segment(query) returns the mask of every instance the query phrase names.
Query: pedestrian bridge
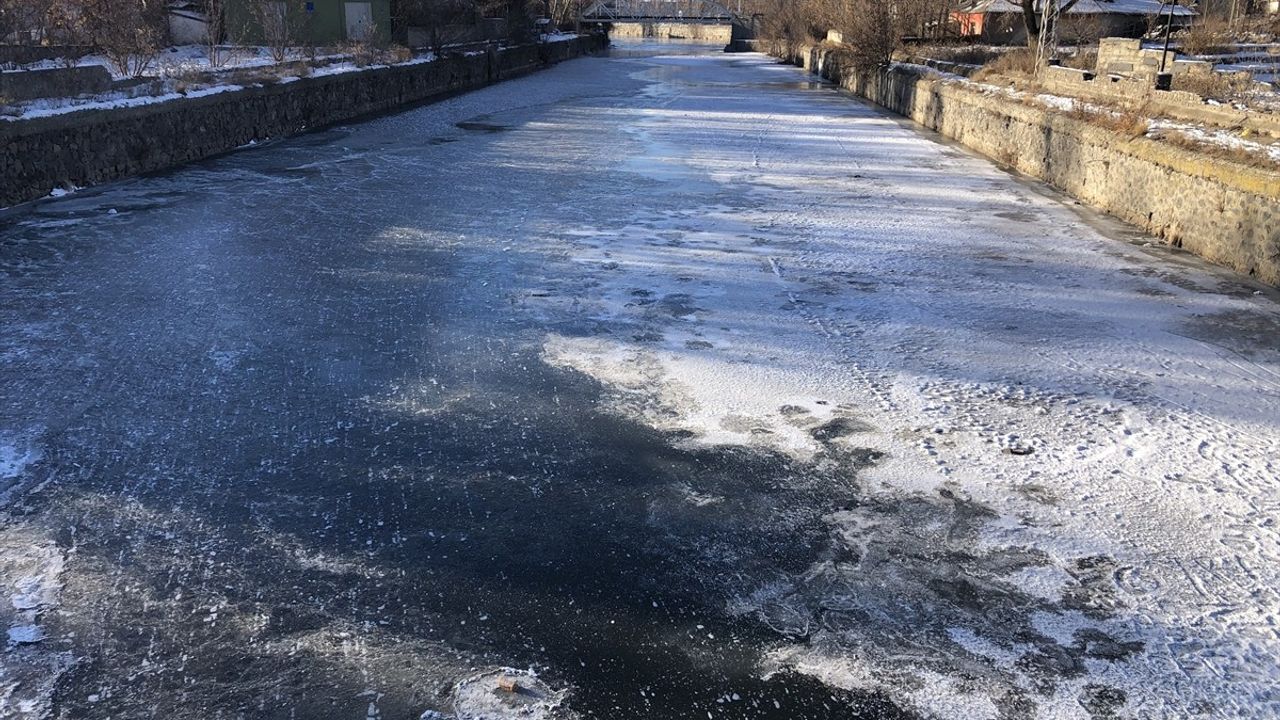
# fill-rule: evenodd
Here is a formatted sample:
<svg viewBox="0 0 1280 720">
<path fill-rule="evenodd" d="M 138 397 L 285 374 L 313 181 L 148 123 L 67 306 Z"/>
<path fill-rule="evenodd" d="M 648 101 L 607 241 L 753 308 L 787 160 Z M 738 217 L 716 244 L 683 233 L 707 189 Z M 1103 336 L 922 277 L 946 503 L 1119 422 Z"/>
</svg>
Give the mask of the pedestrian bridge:
<svg viewBox="0 0 1280 720">
<path fill-rule="evenodd" d="M 729 48 L 739 41 L 749 41 L 756 37 L 755 28 L 759 16 L 745 16 L 714 0 L 596 0 L 584 8 L 580 16 L 582 23 L 608 26 L 613 37 L 634 37 L 695 40 L 724 43 Z"/>
<path fill-rule="evenodd" d="M 703 22 L 731 24 L 737 16 L 726 7 L 712 0 L 597 0 L 584 9 L 581 16 L 585 22 Z"/>
</svg>

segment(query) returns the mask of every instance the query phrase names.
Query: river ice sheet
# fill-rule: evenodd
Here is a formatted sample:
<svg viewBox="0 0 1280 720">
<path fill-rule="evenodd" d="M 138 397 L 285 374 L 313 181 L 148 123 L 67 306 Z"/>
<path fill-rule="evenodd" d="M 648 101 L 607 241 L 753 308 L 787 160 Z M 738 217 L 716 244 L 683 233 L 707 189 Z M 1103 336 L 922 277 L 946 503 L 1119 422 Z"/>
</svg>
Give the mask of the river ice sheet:
<svg viewBox="0 0 1280 720">
<path fill-rule="evenodd" d="M 358 126 L 342 127 L 14 211 L 0 218 L 0 476 L 9 488 L 0 579 L 13 597 L 2 712 L 19 717 L 466 717 L 520 706 L 476 685 L 505 671 L 529 678 L 544 717 L 878 718 L 1265 718 L 1280 715 L 1278 622 L 1280 427 L 1280 308 L 1276 293 L 1168 249 L 763 57 L 643 44 Z"/>
</svg>

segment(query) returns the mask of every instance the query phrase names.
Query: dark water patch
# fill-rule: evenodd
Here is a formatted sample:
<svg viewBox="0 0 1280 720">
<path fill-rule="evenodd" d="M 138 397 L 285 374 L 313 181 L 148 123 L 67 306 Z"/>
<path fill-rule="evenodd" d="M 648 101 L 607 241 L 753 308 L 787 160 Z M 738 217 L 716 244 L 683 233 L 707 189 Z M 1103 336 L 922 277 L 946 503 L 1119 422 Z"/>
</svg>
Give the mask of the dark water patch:
<svg viewBox="0 0 1280 720">
<path fill-rule="evenodd" d="M 691 295 L 684 293 L 675 293 L 664 296 L 655 303 L 655 307 L 661 312 L 672 317 L 686 317 L 702 310 L 695 303 L 694 299 Z"/>
<path fill-rule="evenodd" d="M 352 412 L 340 398 L 379 374 L 377 361 L 366 355 L 361 372 L 319 376 L 298 386 L 245 384 L 256 396 L 222 426 L 216 442 L 208 433 L 145 435 L 127 458 L 87 447 L 69 452 L 95 471 L 47 502 L 78 558 L 63 597 L 77 612 L 52 624 L 57 635 L 92 641 L 94 660 L 67 678 L 57 694 L 60 709 L 126 716 L 145 711 L 169 714 L 246 712 L 264 718 L 361 714 L 375 692 L 382 717 L 414 717 L 424 709 L 449 710 L 449 688 L 476 666 L 534 667 L 553 688 L 573 688 L 568 706 L 587 718 L 687 717 L 800 719 L 908 717 L 879 695 L 832 690 L 813 678 L 783 671 L 764 680 L 759 657 L 778 636 L 751 617 L 729 615 L 725 606 L 761 577 L 802 572 L 818 559 L 830 535 L 822 515 L 857 500 L 849 476 L 875 460 L 873 454 L 825 454 L 813 463 L 751 448 L 685 448 L 681 439 L 598 409 L 602 388 L 578 374 L 551 368 L 507 338 L 497 338 L 493 351 L 420 390 L 417 402 L 436 411 L 406 414 L 386 408 Z M 232 386 L 194 400 L 190 415 L 204 425 Z M 285 355 L 256 358 L 256 375 L 271 377 L 288 364 Z M 467 332 L 436 345 L 443 357 L 464 352 L 472 336 Z M 277 409 L 289 405 L 287 441 L 271 440 Z M 163 468 L 164 483 L 138 482 L 140 468 Z M 158 386 L 140 396 L 144 405 L 163 401 L 168 391 Z M 125 667 L 152 669 L 128 682 Z M 134 603 L 105 584 L 147 598 Z M 357 647 L 362 671 L 344 657 Z"/>
<path fill-rule="evenodd" d="M 499 133 L 508 131 L 512 129 L 510 126 L 484 121 L 463 121 L 456 123 L 456 127 L 464 130 L 488 133 Z"/>
<path fill-rule="evenodd" d="M 993 214 L 997 217 L 1023 223 L 1029 223 L 1038 221 L 1041 217 L 1039 213 L 1031 211 L 1021 210 L 1015 210 L 1013 211 L 1000 211 Z"/>
<path fill-rule="evenodd" d="M 1184 322 L 1182 331 L 1187 336 L 1216 345 L 1244 357 L 1251 357 L 1260 354 L 1258 348 L 1275 347 L 1275 339 L 1280 337 L 1280 314 L 1265 310 L 1231 310 L 1195 316 Z"/>
<path fill-rule="evenodd" d="M 836 417 L 811 430 L 810 435 L 819 442 L 827 442 L 859 433 L 871 432 L 874 428 L 864 422 L 851 417 Z"/>
</svg>

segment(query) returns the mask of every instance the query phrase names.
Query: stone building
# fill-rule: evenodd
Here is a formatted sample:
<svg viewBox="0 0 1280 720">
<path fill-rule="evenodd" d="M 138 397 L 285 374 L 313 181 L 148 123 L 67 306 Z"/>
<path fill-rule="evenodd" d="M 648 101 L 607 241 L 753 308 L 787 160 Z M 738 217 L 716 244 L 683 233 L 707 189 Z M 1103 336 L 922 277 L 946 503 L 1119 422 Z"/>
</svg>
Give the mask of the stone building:
<svg viewBox="0 0 1280 720">
<path fill-rule="evenodd" d="M 1062 15 L 1059 27 L 1060 36 L 1088 41 L 1104 37 L 1142 37 L 1154 24 L 1162 26 L 1170 11 L 1170 6 L 1160 0 L 1079 0 Z M 990 43 L 1022 43 L 1027 39 L 1020 3 L 1013 0 L 965 0 L 953 14 L 963 36 L 977 38 Z M 1189 24 L 1196 13 L 1188 7 L 1176 5 L 1172 8 L 1175 28 Z M 1067 0 L 1046 0 L 1064 5 Z"/>
</svg>

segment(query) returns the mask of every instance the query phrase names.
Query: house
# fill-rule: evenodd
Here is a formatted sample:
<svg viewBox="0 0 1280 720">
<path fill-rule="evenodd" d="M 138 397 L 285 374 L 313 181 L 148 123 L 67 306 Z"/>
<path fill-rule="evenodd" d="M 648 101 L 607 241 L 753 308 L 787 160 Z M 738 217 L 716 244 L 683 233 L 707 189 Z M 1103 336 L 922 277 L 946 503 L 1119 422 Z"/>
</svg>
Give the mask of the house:
<svg viewBox="0 0 1280 720">
<path fill-rule="evenodd" d="M 305 45 L 331 45 L 375 39 L 385 40 L 391 37 L 391 0 L 225 0 L 225 14 L 227 34 L 238 41 L 246 43 L 263 43 L 269 35 L 286 31 L 293 40 L 288 44 Z"/>
<path fill-rule="evenodd" d="M 1102 37 L 1142 37 L 1154 26 L 1163 26 L 1172 6 L 1159 0 L 1079 0 L 1062 15 L 1058 28 L 1060 38 L 1065 42 L 1092 41 Z M 1021 4 L 1015 0 L 967 0 L 952 15 L 962 35 L 993 43 L 1025 43 L 1026 33 Z M 1196 13 L 1188 7 L 1173 5 L 1172 10 L 1175 28 L 1189 24 Z M 1037 6 L 1044 2 L 1057 2 L 1062 6 L 1068 0 L 1037 0 Z"/>
<path fill-rule="evenodd" d="M 198 0 L 174 0 L 168 3 L 168 18 L 170 41 L 176 45 L 199 44 L 205 43 L 208 38 L 209 27 L 204 4 Z"/>
</svg>

